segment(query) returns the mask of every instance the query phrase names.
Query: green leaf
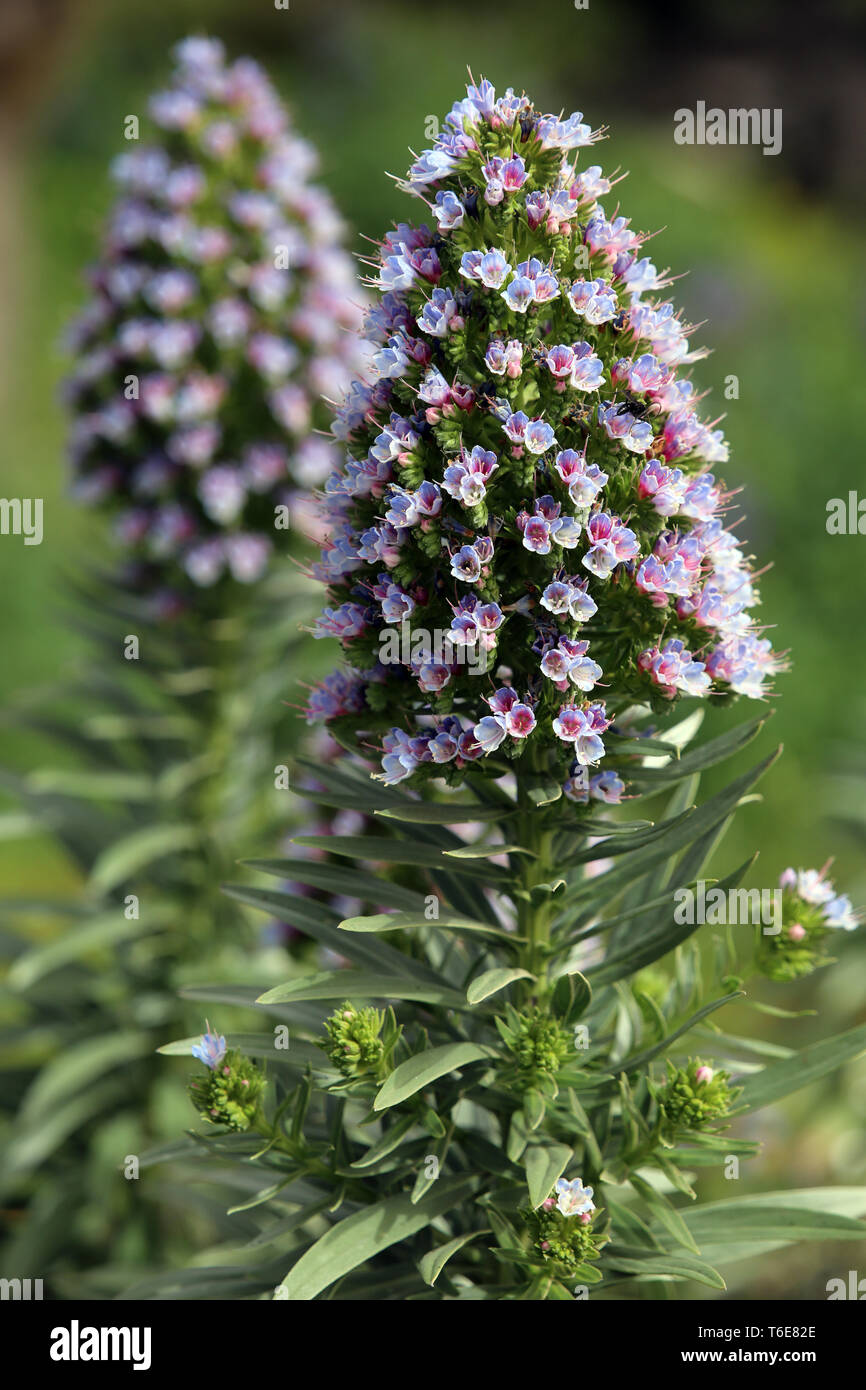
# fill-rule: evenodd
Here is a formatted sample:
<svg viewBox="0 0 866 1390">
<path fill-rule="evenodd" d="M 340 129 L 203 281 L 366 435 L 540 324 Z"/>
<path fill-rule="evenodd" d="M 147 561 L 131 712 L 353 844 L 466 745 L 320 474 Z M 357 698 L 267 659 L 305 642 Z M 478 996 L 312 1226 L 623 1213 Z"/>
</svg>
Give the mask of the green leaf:
<svg viewBox="0 0 866 1390">
<path fill-rule="evenodd" d="M 527 1131 L 534 1131 L 538 1129 L 544 1118 L 546 1106 L 544 1097 L 538 1089 L 530 1088 L 525 1092 L 522 1109 L 523 1123 Z"/>
<path fill-rule="evenodd" d="M 664 842 L 667 852 L 673 852 L 695 837 L 691 826 L 697 809 L 692 807 L 680 814 L 653 825 L 650 829 L 636 833 L 632 836 L 610 836 L 610 841 L 602 840 L 582 850 L 568 856 L 567 863 L 568 867 L 631 854 L 637 850 Z"/>
<path fill-rule="evenodd" d="M 308 1000 L 355 999 L 407 999 L 453 1008 L 466 1008 L 463 994 L 443 986 L 429 985 L 402 977 L 386 977 L 367 972 L 347 969 L 325 972 L 290 981 L 274 988 L 257 998 L 256 1003 L 264 1005 Z"/>
<path fill-rule="evenodd" d="M 521 968 L 508 969 L 503 966 L 486 971 L 472 981 L 467 990 L 466 995 L 467 1001 L 472 1005 L 479 1003 L 519 979 L 535 979 L 529 972 Z"/>
<path fill-rule="evenodd" d="M 39 833 L 44 829 L 41 822 L 34 817 L 23 813 L 11 812 L 0 815 L 0 841 L 20 839 Z"/>
<path fill-rule="evenodd" d="M 656 822 L 649 820 L 638 820 L 626 822 L 613 821 L 603 817 L 581 816 L 575 827 L 583 834 L 604 836 L 621 835 L 628 836 L 651 829 Z"/>
<path fill-rule="evenodd" d="M 678 718 L 676 722 L 661 730 L 661 738 L 668 744 L 673 745 L 678 754 L 694 739 L 703 724 L 706 713 L 705 705 L 699 705 L 683 718 Z"/>
<path fill-rule="evenodd" d="M 181 988 L 178 992 L 181 998 L 199 1003 L 228 1004 L 249 1009 L 261 1007 L 273 1017 L 285 1022 L 299 1025 L 299 1021 L 309 1030 L 318 1031 L 323 1021 L 323 1011 L 309 1004 L 300 1004 L 293 1007 L 276 1005 L 262 1006 L 258 997 L 261 990 L 256 986 L 232 986 L 223 983 Z"/>
<path fill-rule="evenodd" d="M 674 921 L 673 912 L 674 899 L 672 890 L 670 916 L 655 917 L 648 928 L 635 938 L 634 942 L 623 950 L 607 958 L 596 968 L 589 971 L 590 978 L 594 987 L 603 984 L 609 984 L 631 975 L 662 957 L 698 930 L 699 924 L 678 923 Z M 752 856 L 730 875 L 719 883 L 718 887 L 726 892 L 737 884 L 754 862 L 756 856 Z"/>
<path fill-rule="evenodd" d="M 413 1205 L 417 1205 L 437 1181 L 440 1169 L 444 1166 L 450 1144 L 450 1135 L 446 1133 L 444 1137 L 438 1139 L 431 1154 L 426 1155 L 424 1165 L 419 1167 L 411 1195 L 411 1201 Z M 427 1160 L 435 1160 L 431 1163 Z"/>
<path fill-rule="evenodd" d="M 448 1260 L 462 1248 L 480 1235 L 488 1233 L 488 1227 L 482 1230 L 471 1232 L 458 1236 L 444 1244 L 428 1252 L 418 1263 L 418 1270 L 425 1283 L 432 1287 Z"/>
<path fill-rule="evenodd" d="M 426 802 L 408 803 L 398 808 L 377 809 L 374 813 L 378 816 L 412 824 L 443 825 L 447 826 L 458 824 L 479 822 L 491 820 L 500 821 L 508 814 L 503 808 L 496 806 L 485 806 L 480 803 L 472 802 L 452 801 L 454 802 Z"/>
<path fill-rule="evenodd" d="M 713 1258 L 724 1258 L 723 1247 L 746 1243 L 767 1241 L 784 1244 L 805 1240 L 865 1239 L 866 1223 L 857 1217 L 866 1214 L 866 1187 L 813 1189 L 763 1193 L 696 1206 L 683 1214 L 691 1233 L 702 1247 L 718 1247 Z"/>
<path fill-rule="evenodd" d="M 655 1045 L 618 1063 L 618 1069 L 627 1073 L 643 1068 L 658 1055 L 666 1051 L 675 1040 L 690 1030 L 711 1013 L 739 998 L 744 997 L 744 991 L 738 990 L 706 1004 L 685 1022 Z"/>
<path fill-rule="evenodd" d="M 147 802 L 154 798 L 155 788 L 150 778 L 137 774 L 122 772 L 101 772 L 60 768 L 40 770 L 31 774 L 27 781 L 27 790 L 36 795 L 51 794 L 91 800 L 115 800 L 123 802 Z"/>
<path fill-rule="evenodd" d="M 514 1163 L 519 1162 L 529 1140 L 529 1132 L 524 1115 L 521 1110 L 516 1110 L 511 1114 L 506 1148 L 506 1153 L 509 1160 Z"/>
<path fill-rule="evenodd" d="M 696 1255 L 700 1255 L 700 1250 L 682 1216 L 666 1197 L 652 1188 L 650 1184 L 636 1173 L 632 1173 L 629 1178 L 630 1184 L 648 1207 L 658 1222 L 676 1242 Z"/>
<path fill-rule="evenodd" d="M 555 1143 L 548 1145 L 533 1144 L 525 1151 L 523 1162 L 526 1173 L 531 1207 L 536 1210 L 550 1195 L 556 1183 L 573 1157 L 573 1149 L 565 1144 Z"/>
<path fill-rule="evenodd" d="M 422 915 L 413 915 L 400 912 L 350 918 L 339 923 L 340 930 L 353 933 L 380 933 L 401 930 L 411 930 L 429 927 L 461 933 L 481 933 L 502 939 L 504 944 L 508 942 L 518 942 L 524 939 L 501 929 L 460 917 L 444 917 L 436 919 L 429 919 Z"/>
<path fill-rule="evenodd" d="M 351 1163 L 350 1168 L 358 1170 L 363 1170 L 372 1166 L 398 1148 L 406 1134 L 418 1124 L 418 1117 L 413 1113 L 398 1118 L 394 1124 L 368 1149 L 362 1157 Z"/>
<path fill-rule="evenodd" d="M 268 1203 L 288 1185 L 294 1181 L 294 1177 L 290 1176 L 261 1190 L 251 1198 L 227 1209 L 227 1215 L 232 1216 Z"/>
<path fill-rule="evenodd" d="M 441 1077 L 474 1062 L 494 1059 L 498 1055 L 493 1048 L 472 1043 L 447 1043 L 421 1052 L 398 1065 L 381 1087 L 372 1107 L 379 1112 L 402 1102 Z"/>
<path fill-rule="evenodd" d="M 243 866 L 289 881 L 311 885 L 335 894 L 359 898 L 404 911 L 417 912 L 423 910 L 424 896 L 384 878 L 332 863 L 299 859 L 255 859 L 240 861 Z"/>
<path fill-rule="evenodd" d="M 622 1254 L 614 1247 L 608 1247 L 604 1257 L 606 1265 L 615 1270 L 647 1278 L 667 1277 L 682 1280 L 693 1280 L 709 1287 L 723 1291 L 726 1287 L 724 1279 L 711 1265 L 692 1257 L 672 1253 L 658 1254 L 637 1250 L 631 1255 Z"/>
<path fill-rule="evenodd" d="M 661 894 L 639 902 L 615 915 L 593 923 L 578 933 L 569 937 L 567 945 L 569 949 L 575 942 L 619 926 L 638 917 L 643 916 L 652 909 L 663 906 L 673 906 L 673 889 L 668 889 Z M 716 885 L 717 879 L 708 878 L 703 881 L 707 887 Z M 693 888 L 695 883 L 680 886 L 680 888 Z"/>
<path fill-rule="evenodd" d="M 414 1206 L 407 1193 L 388 1198 L 353 1214 L 333 1227 L 305 1252 L 284 1278 L 285 1297 L 292 1301 L 311 1300 L 337 1280 L 398 1242 L 405 1241 L 475 1193 L 479 1184 L 476 1178 L 439 1178 L 432 1192 Z"/>
<path fill-rule="evenodd" d="M 126 918 L 119 905 L 114 911 L 96 916 L 79 926 L 64 932 L 51 942 L 22 954 L 9 971 L 8 983 L 14 989 L 27 989 L 48 973 L 97 949 L 115 946 L 123 942 L 161 930 L 172 921 L 166 909 L 155 906 L 150 907 L 145 921 Z"/>
<path fill-rule="evenodd" d="M 61 1146 L 67 1138 L 94 1117 L 109 1111 L 119 1111 L 128 1100 L 128 1090 L 117 1076 L 101 1080 L 97 1085 L 89 1082 L 84 1089 L 72 1093 L 70 1097 L 42 1110 L 28 1123 L 20 1110 L 16 1119 L 15 1131 L 6 1144 L 3 1156 L 3 1170 L 4 1176 L 32 1170 L 44 1161 L 46 1157 Z"/>
<path fill-rule="evenodd" d="M 157 860 L 191 848 L 198 843 L 199 834 L 194 826 L 183 824 L 158 824 L 138 830 L 112 845 L 101 854 L 94 865 L 90 878 L 90 886 L 101 893 L 109 891 Z"/>
<path fill-rule="evenodd" d="M 223 891 L 229 896 L 249 905 L 269 912 L 296 926 L 326 947 L 353 960 L 358 966 L 388 975 L 398 975 L 434 985 L 440 983 L 439 978 L 429 967 L 381 941 L 347 936 L 338 930 L 338 915 L 328 906 L 290 893 L 236 885 L 225 885 Z"/>
<path fill-rule="evenodd" d="M 684 815 L 676 813 L 660 826 L 672 826 L 669 838 L 663 838 L 645 848 L 637 848 L 622 866 L 581 884 L 568 895 L 569 899 L 592 898 L 596 904 L 607 902 L 622 889 L 634 883 L 651 869 L 665 862 L 671 855 L 700 840 L 703 835 L 712 833 L 734 810 L 743 796 L 764 774 L 780 755 L 782 749 L 778 748 L 759 763 L 737 778 L 721 791 Z M 688 883 L 695 875 L 690 871 L 682 873 Z"/>
<path fill-rule="evenodd" d="M 497 844 L 476 844 L 444 851 L 448 859 L 463 859 L 474 860 L 488 858 L 494 858 L 506 854 L 522 854 L 533 857 L 537 857 L 534 851 L 516 844 Z"/>
<path fill-rule="evenodd" d="M 300 836 L 294 839 L 294 843 L 365 861 L 406 864 L 416 867 L 446 869 L 450 872 L 467 873 L 498 885 L 503 885 L 509 881 L 503 869 L 494 866 L 463 865 L 455 858 L 444 859 L 441 849 L 415 841 L 368 836 Z"/>
<path fill-rule="evenodd" d="M 734 1113 L 749 1112 L 770 1104 L 835 1070 L 847 1062 L 866 1054 L 866 1023 L 848 1031 L 807 1047 L 789 1058 L 769 1066 L 746 1078 Z"/>
<path fill-rule="evenodd" d="M 84 1091 L 106 1072 L 152 1052 L 152 1043 L 148 1037 L 137 1031 L 106 1033 L 89 1038 L 63 1051 L 46 1067 L 40 1072 L 26 1096 L 19 1114 L 19 1122 L 28 1123 L 38 1117 L 42 1117 L 60 1103 L 73 1097 L 76 1092 Z"/>
<path fill-rule="evenodd" d="M 530 787 L 528 794 L 536 806 L 540 807 L 557 802 L 563 795 L 561 783 L 551 780 L 547 780 L 534 787 Z"/>
<path fill-rule="evenodd" d="M 770 716 L 765 714 L 737 726 L 716 738 L 709 740 L 698 748 L 662 768 L 635 768 L 629 775 L 636 781 L 664 784 L 679 780 L 717 764 L 743 749 L 759 734 Z"/>
<path fill-rule="evenodd" d="M 609 750 L 605 755 L 615 759 L 621 756 L 644 756 L 652 754 L 668 755 L 667 757 L 676 757 L 680 750 L 675 744 L 664 740 L 651 737 L 610 736 L 608 733 L 604 746 Z"/>
<path fill-rule="evenodd" d="M 314 801 L 318 790 L 322 786 L 336 791 L 363 798 L 368 809 L 394 807 L 410 803 L 408 798 L 400 791 L 392 787 L 387 787 L 373 779 L 369 773 L 344 762 L 340 765 L 333 763 L 318 763 L 303 757 L 295 758 L 295 766 L 306 772 L 313 778 L 316 785 L 304 792 Z"/>
<path fill-rule="evenodd" d="M 589 1006 L 592 996 L 592 990 L 589 982 L 581 972 L 575 969 L 556 977 L 551 1000 L 553 1009 L 565 1026 L 569 1026 L 578 1020 Z"/>
<path fill-rule="evenodd" d="M 658 1251 L 662 1248 L 649 1227 L 634 1209 L 634 1205 L 620 1202 L 619 1198 L 605 1190 L 605 1207 L 609 1211 L 612 1223 L 622 1243 L 633 1246 L 639 1246 Z"/>
<path fill-rule="evenodd" d="M 773 1017 L 789 1019 L 811 1016 L 816 1016 L 818 1011 L 814 1009 L 796 1010 L 790 1010 L 761 1001 L 752 999 L 749 1006 L 757 1012 Z"/>
</svg>

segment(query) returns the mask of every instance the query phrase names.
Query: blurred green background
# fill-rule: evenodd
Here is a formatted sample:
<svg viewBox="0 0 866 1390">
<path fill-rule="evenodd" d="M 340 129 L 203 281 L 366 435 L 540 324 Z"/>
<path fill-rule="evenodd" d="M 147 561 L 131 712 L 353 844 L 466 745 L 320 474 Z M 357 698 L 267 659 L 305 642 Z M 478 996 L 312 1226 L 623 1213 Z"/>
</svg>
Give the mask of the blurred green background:
<svg viewBox="0 0 866 1390">
<path fill-rule="evenodd" d="M 774 717 L 758 751 L 783 740 L 787 752 L 761 787 L 763 800 L 744 808 L 720 852 L 720 871 L 762 849 L 751 883 L 769 888 L 787 864 L 818 867 L 835 854 L 834 879 L 859 904 L 866 902 L 863 827 L 866 823 L 866 651 L 860 638 L 866 537 L 827 535 L 827 502 L 861 488 L 862 424 L 866 411 L 863 191 L 855 179 L 865 154 L 862 21 L 855 5 L 822 6 L 821 19 L 778 5 L 731 3 L 697 15 L 693 6 L 594 0 L 580 10 L 570 0 L 412 5 L 395 0 L 292 0 L 285 11 L 266 0 L 152 0 L 144 10 L 113 0 L 5 0 L 0 6 L 0 478 L 2 495 L 44 497 L 46 538 L 40 548 L 0 535 L 0 703 L 20 707 L 39 686 L 62 684 L 83 658 L 84 646 L 63 605 L 64 576 L 107 547 L 102 526 L 67 500 L 63 413 L 57 395 L 64 368 L 61 332 L 84 297 L 82 282 L 111 193 L 107 166 L 123 146 L 123 117 L 146 112 L 147 97 L 167 76 L 169 48 L 188 32 L 206 32 L 261 60 L 322 158 L 321 173 L 352 229 L 349 244 L 359 252 L 395 220 L 420 219 L 424 209 L 399 192 L 384 171 L 400 175 L 426 142 L 425 125 L 460 97 L 467 66 L 499 87 L 525 88 L 543 110 L 582 110 L 593 126 L 610 126 L 610 137 L 592 153 L 606 171 L 630 171 L 617 190 L 623 211 L 640 230 L 663 229 L 648 249 L 656 263 L 687 274 L 675 287 L 686 321 L 706 324 L 693 337 L 714 350 L 694 371 L 712 417 L 723 413 L 733 458 L 722 471 L 730 488 L 745 487 L 742 533 L 767 572 L 760 584 L 775 647 L 792 650 L 792 672 L 779 678 Z M 866 1075 L 861 1064 L 828 1086 L 804 1092 L 762 1126 L 766 1152 L 748 1187 L 860 1182 L 866 1178 Z M 846 939 L 841 964 L 795 990 L 763 983 L 760 996 L 789 1007 L 818 1008 L 821 1018 L 767 1026 L 768 1034 L 795 1047 L 862 1019 L 865 945 Z M 781 107 L 785 123 L 782 154 L 765 158 L 759 148 L 680 147 L 673 140 L 674 110 L 700 100 L 711 106 Z M 76 889 L 70 868 L 50 843 L 35 840 L 0 849 L 0 896 L 63 895 Z M 739 1297 L 821 1297 L 825 1279 L 855 1260 L 849 1247 L 817 1269 L 809 1247 L 746 1272 Z M 45 747 L 0 727 L 0 764 L 37 765 Z M 742 708 L 712 717 L 719 728 L 748 713 Z M 736 375 L 740 399 L 724 400 L 724 382 Z M 287 699 L 303 673 L 286 669 Z"/>
</svg>

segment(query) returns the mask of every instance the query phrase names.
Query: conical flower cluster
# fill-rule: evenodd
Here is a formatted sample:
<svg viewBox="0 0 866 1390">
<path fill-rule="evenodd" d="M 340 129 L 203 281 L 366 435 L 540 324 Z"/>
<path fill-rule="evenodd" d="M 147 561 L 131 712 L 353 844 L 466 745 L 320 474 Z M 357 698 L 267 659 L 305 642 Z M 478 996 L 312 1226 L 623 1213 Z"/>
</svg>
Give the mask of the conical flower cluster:
<svg viewBox="0 0 866 1390">
<path fill-rule="evenodd" d="M 112 213 L 100 263 L 92 273 L 93 301 L 72 332 L 78 361 L 67 391 L 75 414 L 72 446 L 76 496 L 111 507 L 120 541 L 141 564 L 141 578 L 182 591 L 222 581 L 255 582 L 264 571 L 278 530 L 287 526 L 287 489 L 321 482 L 334 465 L 334 443 L 316 432 L 330 416 L 322 397 L 339 401 L 364 360 L 364 345 L 357 335 L 364 300 L 350 258 L 341 245 L 342 227 L 328 194 L 308 180 L 317 163 L 313 149 L 290 129 L 285 109 L 259 67 L 247 59 L 227 65 L 219 41 L 195 37 L 178 45 L 172 84 L 149 103 L 158 136 L 151 143 L 131 144 L 112 169 L 121 193 Z"/>
<path fill-rule="evenodd" d="M 752 565 L 732 530 L 731 495 L 714 471 L 729 455 L 718 422 L 704 422 L 688 366 L 701 356 L 665 291 L 671 280 L 643 254 L 644 238 L 624 216 L 604 210 L 613 184 L 596 164 L 579 170 L 578 159 L 600 136 L 576 114 L 564 119 L 539 114 L 527 98 L 480 83 L 451 109 L 436 145 L 416 159 L 402 187 L 428 204 L 423 223 L 399 226 L 383 239 L 373 281 L 380 298 L 364 330 L 375 349 L 372 372 L 354 384 L 336 424 L 348 457 L 326 482 L 323 504 L 329 538 L 315 574 L 329 587 L 329 602 L 314 631 L 340 639 L 349 662 L 313 693 L 308 710 L 348 744 L 381 745 L 384 781 L 439 774 L 458 780 L 463 769 L 476 764 L 496 775 L 530 747 L 534 769 L 558 774 L 572 799 L 619 800 L 624 783 L 602 769 L 606 730 L 626 708 L 640 702 L 660 711 L 680 695 L 762 697 L 781 663 L 751 613 L 759 600 Z"/>
</svg>

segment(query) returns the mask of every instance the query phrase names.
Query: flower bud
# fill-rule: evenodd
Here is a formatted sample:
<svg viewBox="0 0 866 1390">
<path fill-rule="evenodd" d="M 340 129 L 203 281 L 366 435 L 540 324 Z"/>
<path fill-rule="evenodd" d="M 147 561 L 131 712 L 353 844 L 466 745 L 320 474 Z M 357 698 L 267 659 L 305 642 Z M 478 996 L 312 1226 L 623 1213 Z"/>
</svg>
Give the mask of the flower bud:
<svg viewBox="0 0 866 1390">
<path fill-rule="evenodd" d="M 209 1122 L 227 1127 L 230 1131 L 243 1132 L 251 1128 L 259 1115 L 262 1095 L 266 1085 L 265 1078 L 252 1061 L 237 1050 L 225 1052 L 220 1059 L 206 1064 L 209 1069 L 206 1076 L 193 1078 L 189 1084 L 189 1096 L 199 1113 Z"/>
<path fill-rule="evenodd" d="M 712 1069 L 695 1058 L 684 1068 L 678 1068 L 667 1060 L 668 1076 L 665 1086 L 655 1092 L 659 1107 L 663 1134 L 669 1137 L 678 1132 L 703 1130 L 727 1114 L 736 1092 L 728 1086 L 728 1073 Z"/>
<path fill-rule="evenodd" d="M 322 1045 L 333 1064 L 345 1077 L 355 1077 L 368 1073 L 377 1073 L 385 1057 L 385 1048 L 381 1035 L 386 1015 L 373 1008 L 358 1009 L 348 1000 L 326 1020 L 325 1027 L 328 1037 Z"/>
</svg>

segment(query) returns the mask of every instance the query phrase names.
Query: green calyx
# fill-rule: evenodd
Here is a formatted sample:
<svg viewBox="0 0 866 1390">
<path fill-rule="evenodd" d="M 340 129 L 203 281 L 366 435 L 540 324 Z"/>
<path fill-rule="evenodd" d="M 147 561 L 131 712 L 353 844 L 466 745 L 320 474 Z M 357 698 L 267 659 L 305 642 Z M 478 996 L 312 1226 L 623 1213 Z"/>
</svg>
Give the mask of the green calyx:
<svg viewBox="0 0 866 1390">
<path fill-rule="evenodd" d="M 677 1068 L 668 1060 L 668 1080 L 662 1088 L 653 1088 L 659 1107 L 663 1133 L 669 1136 L 676 1132 L 701 1130 L 726 1117 L 737 1091 L 729 1086 L 729 1073 L 722 1071 L 714 1071 L 699 1059 L 690 1059 L 686 1068 Z"/>
<path fill-rule="evenodd" d="M 553 1078 L 563 1066 L 573 1050 L 572 1037 L 556 1018 L 536 1007 L 521 1015 L 509 1007 L 507 1011 L 507 1023 L 499 1026 L 499 1030 L 515 1060 L 515 1073 L 518 1086 L 525 1089 L 535 1086 L 546 1079 Z"/>
<path fill-rule="evenodd" d="M 262 1095 L 266 1085 L 266 1079 L 251 1060 L 238 1051 L 233 1050 L 226 1053 L 216 1067 L 190 1080 L 188 1091 L 191 1100 L 201 1115 L 211 1123 L 225 1126 L 234 1132 L 243 1132 L 253 1127 L 259 1113 Z"/>
<path fill-rule="evenodd" d="M 328 1038 L 321 1045 L 336 1068 L 347 1078 L 380 1072 L 386 1057 L 386 1048 L 381 1035 L 386 1015 L 373 1008 L 357 1009 L 350 1001 L 346 1001 L 324 1022 Z"/>
<path fill-rule="evenodd" d="M 531 1235 L 534 1251 L 546 1261 L 553 1262 L 560 1267 L 557 1272 L 564 1276 L 573 1276 L 579 1272 L 580 1266 L 599 1257 L 603 1241 L 593 1234 L 591 1224 L 578 1216 L 565 1216 L 557 1209 L 546 1210 L 542 1209 L 525 1213 L 525 1219 Z"/>
<path fill-rule="evenodd" d="M 821 908 L 806 902 L 797 895 L 786 893 L 783 900 L 783 922 L 780 932 L 770 935 L 759 928 L 756 945 L 755 960 L 758 971 L 767 978 L 781 982 L 789 982 L 808 975 L 821 966 L 832 963 L 832 958 L 826 954 L 825 940 L 830 933 Z"/>
</svg>

